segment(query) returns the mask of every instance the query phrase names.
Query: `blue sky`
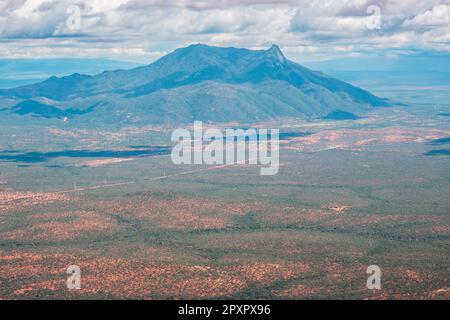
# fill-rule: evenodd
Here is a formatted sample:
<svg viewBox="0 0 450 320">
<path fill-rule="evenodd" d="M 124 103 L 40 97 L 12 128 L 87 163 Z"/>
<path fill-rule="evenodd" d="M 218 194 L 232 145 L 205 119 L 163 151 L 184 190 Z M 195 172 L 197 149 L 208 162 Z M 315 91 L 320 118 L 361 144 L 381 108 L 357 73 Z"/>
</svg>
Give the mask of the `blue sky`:
<svg viewBox="0 0 450 320">
<path fill-rule="evenodd" d="M 211 1 L 199 0 L 0 0 L 0 58 L 39 58 L 72 57 L 106 58 L 144 62 L 150 62 L 176 48 L 199 42 L 213 45 L 242 47 L 258 49 L 270 47 L 271 43 L 277 43 L 288 57 L 297 61 L 325 60 L 345 57 L 380 56 L 390 57 L 419 54 L 441 54 L 450 52 L 450 0 L 379 0 L 307 0 L 217 0 Z M 379 9 L 381 23 L 378 29 L 374 15 L 373 6 Z M 73 6 L 79 9 L 80 25 L 72 24 L 78 15 Z"/>
</svg>

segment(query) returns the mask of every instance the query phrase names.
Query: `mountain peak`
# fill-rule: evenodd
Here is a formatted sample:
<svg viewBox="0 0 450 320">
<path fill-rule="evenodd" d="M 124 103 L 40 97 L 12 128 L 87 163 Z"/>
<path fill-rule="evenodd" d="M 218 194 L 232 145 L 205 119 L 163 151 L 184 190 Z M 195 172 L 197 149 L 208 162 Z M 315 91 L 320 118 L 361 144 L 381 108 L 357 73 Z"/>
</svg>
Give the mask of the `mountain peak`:
<svg viewBox="0 0 450 320">
<path fill-rule="evenodd" d="M 272 56 L 276 60 L 282 63 L 286 63 L 286 59 L 278 45 L 274 44 L 266 51 L 266 52 Z"/>
<path fill-rule="evenodd" d="M 184 48 L 180 48 L 183 49 L 187 49 L 204 48 L 208 48 L 212 47 L 206 44 L 200 43 L 194 43 L 196 44 L 192 44 Z"/>
<path fill-rule="evenodd" d="M 267 50 L 272 51 L 277 51 L 281 53 L 281 50 L 278 45 L 274 44 L 272 44 L 272 46 Z"/>
</svg>

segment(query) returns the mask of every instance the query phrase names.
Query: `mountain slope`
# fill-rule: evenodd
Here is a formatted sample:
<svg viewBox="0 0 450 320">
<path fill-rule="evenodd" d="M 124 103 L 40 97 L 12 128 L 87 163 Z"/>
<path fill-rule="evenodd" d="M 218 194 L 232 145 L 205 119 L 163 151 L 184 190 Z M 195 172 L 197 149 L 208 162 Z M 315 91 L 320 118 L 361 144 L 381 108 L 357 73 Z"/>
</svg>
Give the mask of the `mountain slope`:
<svg viewBox="0 0 450 320">
<path fill-rule="evenodd" d="M 358 113 L 363 113 L 373 107 L 388 105 L 385 101 L 365 91 L 321 73 L 303 67 L 285 58 L 280 49 L 275 45 L 269 49 L 255 51 L 244 49 L 212 47 L 198 44 L 177 50 L 149 65 L 129 70 L 108 71 L 94 76 L 75 74 L 63 78 L 52 77 L 41 83 L 10 89 L 0 90 L 0 101 L 3 113 L 14 112 L 20 104 L 30 99 L 38 105 L 41 113 L 48 110 L 41 105 L 47 105 L 57 119 L 69 109 L 73 122 L 124 123 L 177 123 L 197 120 L 223 122 L 230 121 L 254 121 L 288 117 L 316 117 L 325 115 L 336 110 Z M 52 115 L 41 114 L 42 117 L 52 118 Z M 61 110 L 59 114 L 54 108 Z"/>
</svg>

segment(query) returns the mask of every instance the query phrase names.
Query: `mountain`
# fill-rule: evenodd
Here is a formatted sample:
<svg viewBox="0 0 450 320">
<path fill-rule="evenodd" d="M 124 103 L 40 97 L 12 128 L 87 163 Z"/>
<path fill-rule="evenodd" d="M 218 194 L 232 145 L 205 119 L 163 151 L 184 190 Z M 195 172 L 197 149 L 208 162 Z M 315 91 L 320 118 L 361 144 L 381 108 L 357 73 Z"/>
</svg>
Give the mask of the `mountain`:
<svg viewBox="0 0 450 320">
<path fill-rule="evenodd" d="M 395 99 L 396 95 L 392 89 L 397 87 L 404 88 L 407 86 L 412 91 L 416 90 L 416 87 L 446 86 L 450 85 L 450 54 L 438 53 L 417 53 L 411 52 L 400 56 L 390 55 L 364 55 L 338 59 L 314 62 L 306 62 L 305 66 L 309 68 L 316 69 L 357 86 L 361 86 L 373 92 L 385 92 Z M 409 101 L 402 99 L 404 103 Z M 415 97 L 410 100 L 414 101 Z"/>
<path fill-rule="evenodd" d="M 71 119 L 73 123 L 87 124 L 85 122 L 107 124 L 130 123 L 183 123 L 197 120 L 217 122 L 239 121 L 246 122 L 293 117 L 311 118 L 323 116 L 337 110 L 355 113 L 363 113 L 374 107 L 387 106 L 387 102 L 361 89 L 318 72 L 313 71 L 287 59 L 276 44 L 267 50 L 254 50 L 215 47 L 199 44 L 178 49 L 149 65 L 127 70 L 106 71 L 95 76 L 76 74 L 64 77 L 52 77 L 40 83 L 9 89 L 0 90 L 0 112 L 25 116 L 34 116 L 59 119 L 63 116 Z M 37 107 L 34 113 L 33 105 Z"/>
<path fill-rule="evenodd" d="M 75 72 L 92 75 L 97 74 L 105 70 L 109 70 L 126 69 L 136 67 L 142 64 L 130 62 L 105 59 L 75 58 L 38 58 L 34 59 L 0 59 L 0 89 L 9 88 L 41 82 L 53 75 L 59 76 L 63 76 L 71 74 Z"/>
<path fill-rule="evenodd" d="M 352 113 L 343 111 L 341 110 L 336 110 L 323 117 L 322 118 L 322 119 L 327 120 L 335 120 L 339 121 L 346 120 L 357 120 L 362 118 Z"/>
</svg>

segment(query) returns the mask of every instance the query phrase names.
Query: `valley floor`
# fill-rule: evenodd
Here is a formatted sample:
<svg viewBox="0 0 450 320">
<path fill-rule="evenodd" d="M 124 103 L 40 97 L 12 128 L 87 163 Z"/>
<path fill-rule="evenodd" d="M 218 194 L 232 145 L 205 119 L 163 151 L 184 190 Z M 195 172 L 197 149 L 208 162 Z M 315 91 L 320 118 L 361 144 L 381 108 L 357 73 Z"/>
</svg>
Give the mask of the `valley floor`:
<svg viewBox="0 0 450 320">
<path fill-rule="evenodd" d="M 160 146 L 168 143 L 171 132 L 161 127 L 123 128 L 114 132 L 58 127 L 48 129 L 1 125 L 0 178 L 0 299 L 59 298 L 123 298 L 152 299 L 190 298 L 387 299 L 449 299 L 450 225 L 450 159 L 448 155 L 431 154 L 431 150 L 450 150 L 449 144 L 442 139 L 450 136 L 449 117 L 437 114 L 447 110 L 423 111 L 426 105 L 413 108 L 380 109 L 361 120 L 335 122 L 299 121 L 265 124 L 289 132 L 310 132 L 281 142 L 279 175 L 263 177 L 256 166 L 235 166 L 211 169 L 203 166 L 174 166 L 167 154 L 138 156 L 130 151 L 143 149 L 147 145 Z M 382 290 L 368 290 L 366 269 L 371 265 L 378 265 L 382 272 Z M 66 289 L 67 269 L 70 265 L 80 266 L 82 277 L 80 290 Z M 62 150 L 99 150 L 115 151 L 107 157 L 78 158 L 75 154 L 53 154 Z"/>
</svg>

